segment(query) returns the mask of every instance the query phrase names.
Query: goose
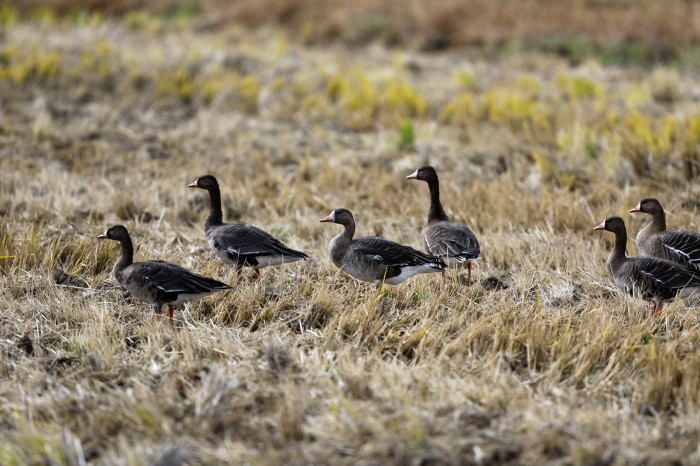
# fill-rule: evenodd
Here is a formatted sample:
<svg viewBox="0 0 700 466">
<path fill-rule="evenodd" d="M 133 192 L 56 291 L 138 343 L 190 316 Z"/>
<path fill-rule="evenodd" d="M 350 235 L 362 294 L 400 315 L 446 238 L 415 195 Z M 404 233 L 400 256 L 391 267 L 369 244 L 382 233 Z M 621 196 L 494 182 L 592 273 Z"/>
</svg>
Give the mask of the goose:
<svg viewBox="0 0 700 466">
<path fill-rule="evenodd" d="M 424 241 L 427 253 L 440 257 L 449 267 L 459 267 L 465 265 L 468 270 L 467 283 L 471 283 L 472 261 L 480 259 L 480 245 L 475 235 L 466 225 L 450 220 L 444 210 L 439 197 L 439 180 L 435 169 L 431 166 L 423 166 L 405 178 L 426 181 L 429 188 L 431 201 L 427 221 L 428 225 L 424 233 Z"/>
<path fill-rule="evenodd" d="M 357 280 L 372 283 L 380 289 L 383 283 L 394 285 L 402 282 L 414 275 L 422 273 L 443 272 L 446 266 L 440 258 L 426 254 L 407 246 L 375 236 L 368 236 L 353 239 L 355 231 L 355 221 L 353 215 L 348 209 L 342 208 L 334 210 L 319 222 L 330 222 L 339 224 L 344 226 L 344 230 L 330 242 L 329 251 L 333 263 L 339 268 Z"/>
<path fill-rule="evenodd" d="M 204 225 L 206 238 L 216 255 L 226 262 L 234 266 L 240 282 L 243 267 L 248 266 L 254 268 L 254 279 L 258 281 L 260 274 L 260 268 L 309 259 L 308 255 L 290 248 L 265 231 L 257 227 L 243 223 L 223 223 L 220 190 L 217 179 L 211 175 L 203 175 L 187 187 L 207 190 L 210 196 L 211 208 Z"/>
<path fill-rule="evenodd" d="M 687 297 L 700 290 L 700 272 L 667 260 L 651 257 L 627 257 L 625 251 L 627 239 L 627 234 L 624 222 L 620 217 L 609 217 L 602 223 L 596 226 L 593 230 L 605 230 L 615 233 L 615 245 L 606 262 L 607 269 L 616 285 L 631 295 L 652 302 L 654 314 L 658 315 L 661 311 L 663 303 L 671 301 L 677 297 Z"/>
<path fill-rule="evenodd" d="M 666 230 L 666 222 L 664 209 L 658 200 L 653 198 L 645 198 L 638 205 L 630 210 L 631 213 L 640 212 L 652 215 L 651 222 L 639 231 L 636 238 L 636 244 L 642 255 L 655 257 L 672 261 L 687 267 L 700 270 L 700 234 L 683 230 Z"/>
<path fill-rule="evenodd" d="M 231 287 L 214 279 L 197 274 L 175 264 L 160 260 L 152 260 L 133 262 L 134 247 L 128 231 L 123 225 L 114 225 L 103 234 L 99 235 L 97 239 L 111 239 L 121 243 L 121 254 L 113 269 L 114 274 L 118 282 L 133 296 L 143 301 L 150 303 L 156 313 L 159 315 L 164 305 L 168 305 L 168 314 L 172 324 L 174 307 L 179 304 L 196 300 L 208 296 L 217 291 L 232 289 Z"/>
</svg>

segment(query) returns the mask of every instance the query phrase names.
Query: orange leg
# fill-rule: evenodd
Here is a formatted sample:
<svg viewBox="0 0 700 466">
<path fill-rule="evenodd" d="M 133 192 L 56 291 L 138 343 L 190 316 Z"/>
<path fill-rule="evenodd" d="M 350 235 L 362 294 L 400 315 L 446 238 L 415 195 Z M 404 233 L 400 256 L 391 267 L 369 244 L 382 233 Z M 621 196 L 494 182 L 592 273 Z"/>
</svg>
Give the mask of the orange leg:
<svg viewBox="0 0 700 466">
<path fill-rule="evenodd" d="M 446 279 L 446 275 L 445 272 L 441 272 L 442 279 L 444 280 Z"/>
<path fill-rule="evenodd" d="M 169 305 L 168 310 L 169 320 L 171 324 L 173 323 L 173 319 L 174 305 Z"/>
<path fill-rule="evenodd" d="M 472 282 L 471 277 L 472 268 L 472 264 L 470 260 L 469 262 L 467 262 L 468 275 L 467 279 L 467 283 L 469 286 Z"/>
<path fill-rule="evenodd" d="M 260 277 L 260 269 L 254 269 L 254 281 L 258 281 Z"/>
<path fill-rule="evenodd" d="M 659 305 L 654 304 L 652 307 L 653 309 L 653 313 L 654 317 L 658 317 L 661 315 L 662 311 L 662 304 L 657 304 Z"/>
<path fill-rule="evenodd" d="M 237 273 L 237 277 L 236 284 L 240 284 L 240 283 L 242 279 L 242 270 L 238 270 Z"/>
</svg>

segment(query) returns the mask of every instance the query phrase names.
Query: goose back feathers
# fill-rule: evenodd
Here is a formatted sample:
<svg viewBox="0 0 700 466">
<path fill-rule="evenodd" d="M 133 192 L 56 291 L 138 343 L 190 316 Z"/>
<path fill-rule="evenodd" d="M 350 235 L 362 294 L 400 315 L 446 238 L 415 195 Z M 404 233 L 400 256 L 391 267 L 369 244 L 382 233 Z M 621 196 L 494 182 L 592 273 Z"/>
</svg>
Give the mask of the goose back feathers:
<svg viewBox="0 0 700 466">
<path fill-rule="evenodd" d="M 156 312 L 160 313 L 164 305 L 169 305 L 169 316 L 172 321 L 173 306 L 200 299 L 217 291 L 231 289 L 231 287 L 214 279 L 197 274 L 175 264 L 160 260 L 152 260 L 133 262 L 133 244 L 127 229 L 121 225 L 111 226 L 104 234 L 98 236 L 99 239 L 110 239 L 121 242 L 121 254 L 113 270 L 117 281 L 133 296 L 143 301 L 150 303 Z"/>
<path fill-rule="evenodd" d="M 683 230 L 666 230 L 665 212 L 659 201 L 653 198 L 645 198 L 629 212 L 640 212 L 650 214 L 652 218 L 650 223 L 640 230 L 636 238 L 636 244 L 642 255 L 660 258 L 675 262 L 684 266 L 700 270 L 700 234 Z"/>
<path fill-rule="evenodd" d="M 343 225 L 345 229 L 330 242 L 329 251 L 333 263 L 339 268 L 358 280 L 371 283 L 379 286 L 383 282 L 389 284 L 398 284 L 416 274 L 444 271 L 445 263 L 438 257 L 425 254 L 410 247 L 378 237 L 372 236 L 357 238 L 353 238 L 355 230 L 355 222 L 352 213 L 346 209 L 337 209 L 319 221 L 337 223 Z"/>
</svg>

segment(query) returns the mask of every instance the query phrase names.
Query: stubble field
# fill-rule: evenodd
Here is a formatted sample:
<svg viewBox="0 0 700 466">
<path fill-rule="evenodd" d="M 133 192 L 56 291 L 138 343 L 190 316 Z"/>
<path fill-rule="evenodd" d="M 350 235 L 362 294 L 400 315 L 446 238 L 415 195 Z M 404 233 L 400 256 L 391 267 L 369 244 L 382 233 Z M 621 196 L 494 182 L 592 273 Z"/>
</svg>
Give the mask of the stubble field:
<svg viewBox="0 0 700 466">
<path fill-rule="evenodd" d="M 604 267 L 613 236 L 591 229 L 610 215 L 621 215 L 634 236 L 645 220 L 626 213 L 644 197 L 659 197 L 667 211 L 669 227 L 700 231 L 700 85 L 683 66 L 610 66 L 591 57 L 577 62 L 530 50 L 491 52 L 459 48 L 433 53 L 369 45 L 303 43 L 276 26 L 249 29 L 235 24 L 208 29 L 189 24 L 165 27 L 146 13 L 116 19 L 88 16 L 66 22 L 43 18 L 6 24 L 0 36 L 0 320 L 0 464 L 560 464 L 691 464 L 700 462 L 700 317 L 697 304 L 678 300 L 655 319 L 644 302 L 627 297 L 614 287 Z M 427 185 L 403 178 L 425 163 L 437 167 L 447 214 L 472 227 L 481 242 L 483 259 L 475 265 L 476 284 L 464 287 L 455 276 L 422 275 L 379 294 L 344 275 L 331 264 L 326 246 L 341 227 L 317 222 L 337 207 L 353 210 L 360 235 L 377 235 L 422 249 L 422 233 L 429 204 Z M 128 226 L 136 245 L 136 260 L 164 259 L 231 284 L 235 288 L 178 309 L 173 326 L 119 289 L 111 272 L 120 247 L 95 238 L 116 222 Z M 306 262 L 264 269 L 261 280 L 235 284 L 235 271 L 213 256 L 204 239 L 203 224 L 209 207 L 206 193 L 185 186 L 207 172 L 220 179 L 226 220 L 251 222 L 312 257 Z M 638 254 L 630 237 L 628 255 Z"/>
</svg>

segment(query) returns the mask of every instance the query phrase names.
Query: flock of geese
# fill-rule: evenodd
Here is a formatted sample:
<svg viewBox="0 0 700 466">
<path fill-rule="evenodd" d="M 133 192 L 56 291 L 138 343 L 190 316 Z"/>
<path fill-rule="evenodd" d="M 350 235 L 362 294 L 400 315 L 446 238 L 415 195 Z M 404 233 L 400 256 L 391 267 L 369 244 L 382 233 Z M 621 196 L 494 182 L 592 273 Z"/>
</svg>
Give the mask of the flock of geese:
<svg viewBox="0 0 700 466">
<path fill-rule="evenodd" d="M 425 253 L 408 246 L 374 236 L 354 238 L 356 225 L 353 214 L 345 208 L 336 209 L 319 221 L 343 225 L 343 231 L 332 239 L 329 248 L 330 258 L 338 268 L 358 280 L 375 284 L 379 290 L 382 284 L 397 284 L 419 273 L 446 272 L 447 267 L 467 267 L 467 283 L 471 283 L 472 261 L 480 259 L 480 247 L 476 236 L 466 225 L 450 220 L 440 201 L 438 175 L 432 166 L 424 166 L 405 178 L 426 181 L 430 194 L 430 205 L 424 237 Z M 643 257 L 627 257 L 625 252 L 627 237 L 624 221 L 619 217 L 610 217 L 593 229 L 612 231 L 617 239 L 607 262 L 607 268 L 616 285 L 630 294 L 651 302 L 655 314 L 659 313 L 663 304 L 679 296 L 686 297 L 700 290 L 700 234 L 682 230 L 667 231 L 664 210 L 657 199 L 647 198 L 630 211 L 650 214 L 653 221 L 639 232 L 635 241 Z M 114 225 L 97 238 L 119 241 L 121 245 L 121 254 L 113 269 L 116 279 L 131 295 L 150 304 L 159 315 L 165 305 L 172 323 L 174 306 L 202 298 L 218 291 L 232 289 L 229 285 L 162 260 L 133 261 L 134 248 L 129 233 L 123 225 Z M 207 190 L 212 204 L 204 225 L 206 239 L 216 255 L 235 268 L 240 283 L 243 267 L 253 267 L 255 281 L 259 278 L 260 268 L 309 259 L 307 254 L 290 248 L 262 229 L 245 223 L 223 223 L 219 183 L 213 175 L 203 175 L 187 187 Z"/>
</svg>

